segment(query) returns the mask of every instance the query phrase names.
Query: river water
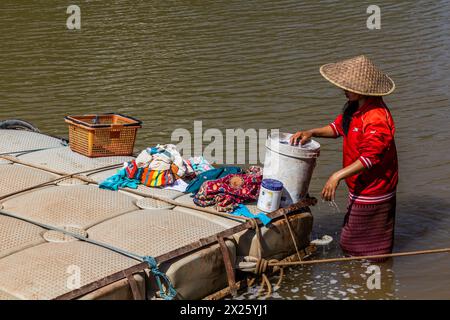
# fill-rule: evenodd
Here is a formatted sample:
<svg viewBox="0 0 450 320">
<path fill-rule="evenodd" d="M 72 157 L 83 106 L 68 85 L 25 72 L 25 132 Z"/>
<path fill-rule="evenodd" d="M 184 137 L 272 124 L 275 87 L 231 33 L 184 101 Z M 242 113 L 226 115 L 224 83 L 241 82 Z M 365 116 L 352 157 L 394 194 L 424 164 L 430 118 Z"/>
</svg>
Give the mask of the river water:
<svg viewBox="0 0 450 320">
<path fill-rule="evenodd" d="M 202 122 L 203 129 L 216 128 L 223 132 L 229 128 L 279 129 L 288 132 L 325 125 L 339 113 L 345 101 L 344 94 L 321 77 L 318 70 L 320 65 L 364 53 L 392 77 L 397 85 L 396 91 L 385 99 L 392 112 L 397 128 L 396 138 L 400 164 L 400 180 L 398 189 L 395 251 L 417 250 L 450 246 L 450 178 L 449 33 L 449 1 L 378 1 L 381 11 L 381 30 L 369 30 L 366 25 L 368 1 L 170 1 L 61 1 L 1 0 L 0 8 L 0 119 L 18 118 L 30 121 L 46 133 L 67 137 L 67 127 L 62 118 L 68 114 L 118 112 L 131 115 L 145 122 L 138 135 L 137 148 L 170 142 L 172 132 L 178 128 L 193 129 L 195 119 Z M 450 298 L 450 256 L 445 254 L 397 258 L 381 265 L 381 289 L 369 289 L 366 284 L 370 274 L 367 263 L 358 262 L 291 268 L 279 288 L 275 288 L 272 299 L 361 299 Z M 346 205 L 346 188 L 343 183 L 338 190 L 336 210 L 321 202 L 312 209 L 315 220 L 313 238 L 328 234 L 335 239 L 329 246 L 319 248 L 317 258 L 335 257 L 341 254 L 337 243 Z M 341 140 L 321 140 L 321 154 L 311 184 L 310 193 L 318 197 L 327 177 L 341 167 Z M 81 8 L 81 30 L 68 30 L 66 26 L 66 7 L 74 2 Z M 255 287 L 237 297 L 256 299 Z"/>
</svg>

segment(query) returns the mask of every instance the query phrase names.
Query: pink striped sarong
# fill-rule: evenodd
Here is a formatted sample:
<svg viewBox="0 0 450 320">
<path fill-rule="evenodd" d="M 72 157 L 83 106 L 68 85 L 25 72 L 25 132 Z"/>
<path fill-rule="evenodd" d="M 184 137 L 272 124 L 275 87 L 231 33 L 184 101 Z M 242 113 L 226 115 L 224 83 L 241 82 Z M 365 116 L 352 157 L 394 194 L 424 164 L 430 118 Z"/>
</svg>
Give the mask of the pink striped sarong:
<svg viewBox="0 0 450 320">
<path fill-rule="evenodd" d="M 347 213 L 345 218 L 340 240 L 340 244 L 342 249 L 346 255 L 355 256 L 375 255 L 391 253 L 393 248 L 395 217 L 396 201 L 396 196 L 384 202 L 375 204 L 361 204 L 350 201 Z"/>
</svg>

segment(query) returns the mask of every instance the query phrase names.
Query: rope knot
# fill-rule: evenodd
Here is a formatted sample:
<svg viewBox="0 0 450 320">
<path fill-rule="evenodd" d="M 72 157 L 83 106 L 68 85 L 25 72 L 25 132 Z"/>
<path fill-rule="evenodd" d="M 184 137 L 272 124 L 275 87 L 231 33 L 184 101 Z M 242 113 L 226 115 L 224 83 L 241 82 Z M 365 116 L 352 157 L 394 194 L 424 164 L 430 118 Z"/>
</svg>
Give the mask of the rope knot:
<svg viewBox="0 0 450 320">
<path fill-rule="evenodd" d="M 146 256 L 145 258 L 144 256 L 144 261 L 148 263 L 150 267 L 152 272 L 157 272 L 159 271 L 157 263 L 155 258 L 151 256 Z"/>
<path fill-rule="evenodd" d="M 266 273 L 269 263 L 269 261 L 263 258 L 260 258 L 256 263 L 255 270 L 255 274 L 257 275 L 261 275 L 264 273 Z"/>
<path fill-rule="evenodd" d="M 283 278 L 284 273 L 283 267 L 275 265 L 280 262 L 276 259 L 267 260 L 263 258 L 259 258 L 249 257 L 249 260 L 253 260 L 255 263 L 255 267 L 254 272 L 256 275 L 261 277 L 261 288 L 259 289 L 258 296 L 263 292 L 266 287 L 267 289 L 266 299 L 272 294 L 272 285 L 269 280 L 267 274 L 271 267 L 273 273 L 279 273 L 279 279 L 276 286 L 280 286 Z M 253 282 L 256 278 L 255 277 L 249 286 L 253 284 Z"/>
<path fill-rule="evenodd" d="M 157 262 L 155 258 L 151 256 L 144 256 L 143 261 L 148 263 L 151 272 L 155 278 L 159 289 L 160 291 L 160 295 L 163 299 L 167 300 L 171 300 L 174 299 L 177 294 L 177 293 L 175 289 L 172 285 L 167 275 L 159 270 Z M 165 283 L 167 288 L 167 293 L 164 289 L 161 281 L 161 277 Z"/>
</svg>

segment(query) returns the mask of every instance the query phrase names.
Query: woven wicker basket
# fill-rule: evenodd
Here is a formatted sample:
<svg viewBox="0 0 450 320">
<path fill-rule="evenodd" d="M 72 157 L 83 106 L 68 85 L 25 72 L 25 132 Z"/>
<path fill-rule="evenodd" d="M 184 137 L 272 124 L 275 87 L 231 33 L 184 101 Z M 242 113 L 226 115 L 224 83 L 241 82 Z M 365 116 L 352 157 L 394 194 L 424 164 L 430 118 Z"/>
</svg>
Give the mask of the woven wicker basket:
<svg viewBox="0 0 450 320">
<path fill-rule="evenodd" d="M 76 116 L 65 116 L 65 122 L 69 124 L 69 144 L 72 151 L 76 152 L 89 157 L 123 156 L 132 155 L 137 131 L 141 126 L 142 122 L 136 119 L 119 114 L 111 113 L 109 114 L 93 115 L 95 114 Z"/>
</svg>

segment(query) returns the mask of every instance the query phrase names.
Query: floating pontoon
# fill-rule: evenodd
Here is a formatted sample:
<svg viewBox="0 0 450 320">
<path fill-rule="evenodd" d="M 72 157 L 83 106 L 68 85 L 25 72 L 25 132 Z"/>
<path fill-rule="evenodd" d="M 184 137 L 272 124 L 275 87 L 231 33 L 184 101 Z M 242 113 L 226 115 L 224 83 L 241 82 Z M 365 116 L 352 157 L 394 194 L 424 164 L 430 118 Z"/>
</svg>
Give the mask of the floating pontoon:
<svg viewBox="0 0 450 320">
<path fill-rule="evenodd" d="M 0 130 L 0 299 L 157 299 L 165 296 L 158 285 L 159 279 L 164 292 L 170 295 L 168 282 L 164 280 L 164 273 L 175 290 L 177 299 L 195 299 L 220 297 L 216 293 L 233 292 L 241 286 L 248 274 L 238 270 L 238 265 L 255 266 L 271 259 L 280 260 L 290 256 L 301 258 L 307 250 L 313 221 L 308 205 L 314 205 L 314 199 L 308 199 L 287 208 L 280 209 L 270 214 L 273 220 L 266 228 L 253 219 L 245 219 L 225 214 L 216 214 L 208 209 L 196 208 L 190 196 L 177 191 L 141 186 L 136 189 L 125 189 L 115 192 L 98 188 L 97 183 L 116 172 L 129 157 L 89 158 L 73 152 L 62 140 L 35 132 L 15 130 Z M 257 212 L 256 205 L 249 205 L 250 211 Z"/>
</svg>

